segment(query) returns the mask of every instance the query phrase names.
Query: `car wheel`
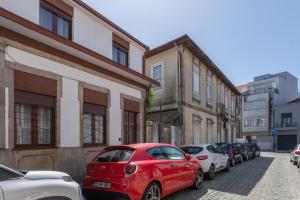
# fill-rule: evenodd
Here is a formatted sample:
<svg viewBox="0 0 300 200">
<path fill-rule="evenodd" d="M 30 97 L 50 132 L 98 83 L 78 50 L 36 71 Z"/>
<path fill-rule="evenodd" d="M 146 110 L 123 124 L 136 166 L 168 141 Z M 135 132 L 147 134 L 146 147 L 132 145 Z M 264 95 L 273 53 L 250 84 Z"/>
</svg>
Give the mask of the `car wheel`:
<svg viewBox="0 0 300 200">
<path fill-rule="evenodd" d="M 247 162 L 249 160 L 249 156 L 250 155 L 246 154 L 245 159 Z"/>
<path fill-rule="evenodd" d="M 144 193 L 143 198 L 143 200 L 161 200 L 161 190 L 158 184 L 156 183 L 151 183 L 147 188 Z"/>
<path fill-rule="evenodd" d="M 293 164 L 294 165 L 298 164 L 297 163 L 294 159 Z"/>
<path fill-rule="evenodd" d="M 235 159 L 233 157 L 231 160 L 231 166 L 234 167 L 235 165 Z"/>
<path fill-rule="evenodd" d="M 214 177 L 215 175 L 215 169 L 213 164 L 212 164 L 209 169 L 208 173 L 208 177 L 211 181 Z"/>
<path fill-rule="evenodd" d="M 298 162 L 297 164 L 297 168 L 300 168 L 300 163 Z"/>
<path fill-rule="evenodd" d="M 230 170 L 230 160 L 228 160 L 225 170 L 227 172 L 231 171 Z"/>
<path fill-rule="evenodd" d="M 203 174 L 201 170 L 198 170 L 195 176 L 193 187 L 195 189 L 200 189 L 203 182 Z"/>
<path fill-rule="evenodd" d="M 244 159 L 243 161 L 243 156 L 241 155 L 240 159 L 240 163 L 243 163 Z"/>
</svg>

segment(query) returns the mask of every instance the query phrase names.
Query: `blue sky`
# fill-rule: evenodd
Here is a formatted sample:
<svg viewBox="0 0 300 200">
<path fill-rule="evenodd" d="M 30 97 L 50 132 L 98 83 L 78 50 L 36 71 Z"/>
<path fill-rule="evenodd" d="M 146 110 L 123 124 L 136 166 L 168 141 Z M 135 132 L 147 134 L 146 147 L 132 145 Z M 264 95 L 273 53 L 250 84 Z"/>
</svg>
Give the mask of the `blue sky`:
<svg viewBox="0 0 300 200">
<path fill-rule="evenodd" d="M 188 34 L 200 47 L 217 65 L 235 85 L 246 83 L 252 81 L 254 76 L 269 73 L 275 73 L 283 71 L 288 71 L 300 79 L 300 0 L 83 0 L 88 4 L 105 16 L 152 48 L 176 38 L 184 34 Z"/>
</svg>

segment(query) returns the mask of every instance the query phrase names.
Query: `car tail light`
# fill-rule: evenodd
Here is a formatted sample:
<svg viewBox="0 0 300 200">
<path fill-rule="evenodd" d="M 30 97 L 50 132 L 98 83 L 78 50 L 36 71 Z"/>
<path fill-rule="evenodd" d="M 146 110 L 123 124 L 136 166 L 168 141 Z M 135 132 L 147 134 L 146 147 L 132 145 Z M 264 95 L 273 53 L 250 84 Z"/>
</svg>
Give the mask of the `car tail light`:
<svg viewBox="0 0 300 200">
<path fill-rule="evenodd" d="M 136 173 L 138 169 L 138 165 L 134 163 L 130 163 L 129 165 L 125 166 L 124 170 L 125 174 L 130 175 L 132 175 Z"/>
<path fill-rule="evenodd" d="M 208 156 L 206 155 L 204 156 L 198 156 L 197 159 L 200 160 L 207 160 L 208 158 Z"/>
<path fill-rule="evenodd" d="M 295 151 L 296 156 L 297 155 L 300 155 L 300 151 Z"/>
</svg>

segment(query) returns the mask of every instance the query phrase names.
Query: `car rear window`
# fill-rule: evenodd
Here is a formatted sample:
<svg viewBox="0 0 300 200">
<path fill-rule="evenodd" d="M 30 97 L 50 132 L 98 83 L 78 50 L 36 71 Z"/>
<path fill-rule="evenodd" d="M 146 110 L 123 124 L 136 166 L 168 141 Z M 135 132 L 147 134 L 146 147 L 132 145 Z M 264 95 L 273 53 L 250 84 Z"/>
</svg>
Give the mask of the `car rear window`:
<svg viewBox="0 0 300 200">
<path fill-rule="evenodd" d="M 185 153 L 193 155 L 193 154 L 197 154 L 203 151 L 203 148 L 201 147 L 181 147 L 181 148 Z"/>
<path fill-rule="evenodd" d="M 118 149 L 110 149 L 99 155 L 96 160 L 98 162 L 119 162 L 128 161 L 133 153 L 133 150 L 131 149 L 120 148 Z"/>
</svg>

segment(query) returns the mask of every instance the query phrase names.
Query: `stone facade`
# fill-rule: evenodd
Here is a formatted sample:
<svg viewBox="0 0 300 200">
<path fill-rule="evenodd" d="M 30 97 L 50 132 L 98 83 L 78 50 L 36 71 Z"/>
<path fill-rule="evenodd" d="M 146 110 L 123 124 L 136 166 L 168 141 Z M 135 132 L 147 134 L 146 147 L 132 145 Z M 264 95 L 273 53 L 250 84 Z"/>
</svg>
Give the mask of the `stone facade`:
<svg viewBox="0 0 300 200">
<path fill-rule="evenodd" d="M 154 92 L 156 93 L 151 111 L 147 113 L 147 120 L 155 123 L 177 127 L 180 132 L 182 140 L 174 143 L 178 144 L 208 143 L 222 142 L 220 141 L 234 142 L 239 132 L 239 110 L 237 106 L 239 102 L 239 94 L 234 87 L 229 86 L 228 82 L 224 81 L 224 75 L 217 74 L 211 66 L 212 62 L 207 62 L 192 49 L 187 45 L 181 43 L 180 42 L 187 36 L 183 36 L 167 44 L 176 43 L 180 43 L 167 48 L 165 45 L 155 48 L 148 53 L 146 57 L 146 75 L 153 78 L 153 66 L 162 65 L 162 77 L 160 89 L 154 88 Z M 194 73 L 193 68 L 194 63 L 200 68 L 200 98 L 195 98 L 193 91 L 193 77 Z M 207 78 L 209 74 L 212 78 L 211 85 L 211 91 L 212 101 L 208 105 L 207 96 Z M 220 106 L 225 106 L 225 95 L 227 92 L 227 109 L 222 114 L 220 111 Z M 210 127 L 208 133 L 208 126 L 212 126 Z M 195 136 L 195 131 L 198 134 Z M 233 105 L 233 109 L 230 107 Z"/>
</svg>

